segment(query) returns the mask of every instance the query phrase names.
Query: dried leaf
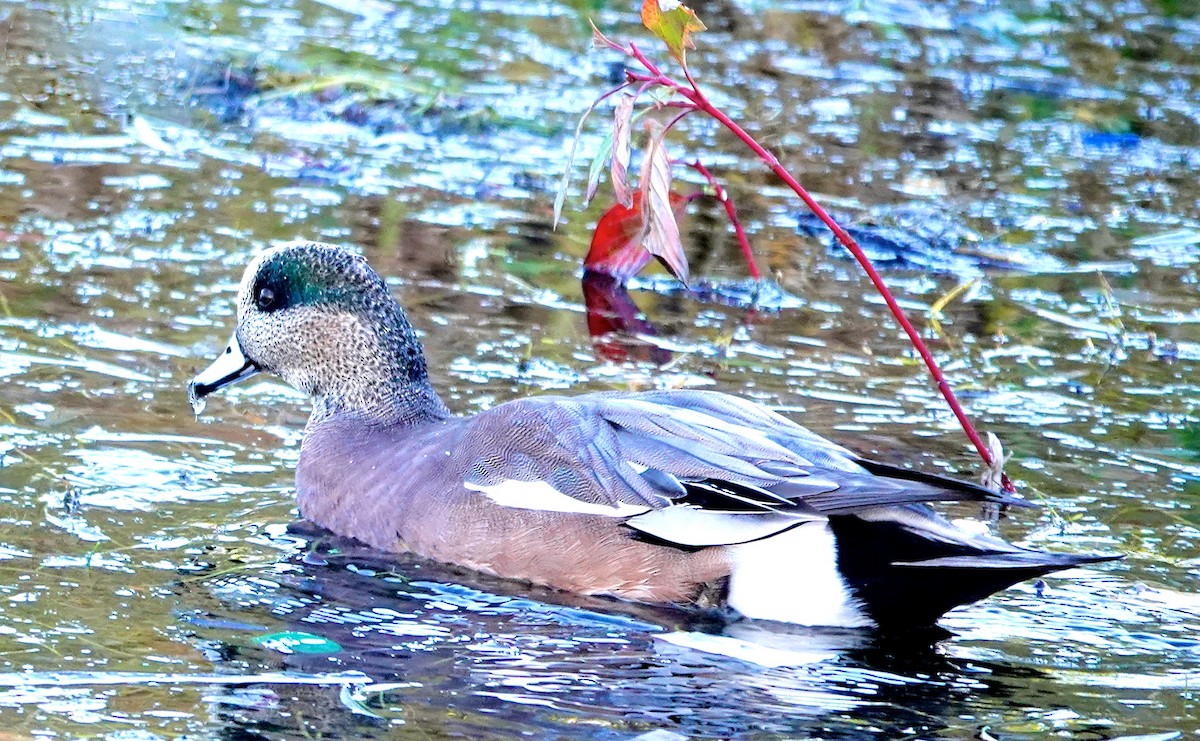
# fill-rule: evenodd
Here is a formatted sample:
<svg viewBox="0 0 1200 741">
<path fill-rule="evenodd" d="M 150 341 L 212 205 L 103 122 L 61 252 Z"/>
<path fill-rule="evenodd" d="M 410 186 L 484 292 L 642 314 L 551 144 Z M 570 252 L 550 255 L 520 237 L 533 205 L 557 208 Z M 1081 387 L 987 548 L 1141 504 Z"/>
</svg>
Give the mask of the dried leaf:
<svg viewBox="0 0 1200 741">
<path fill-rule="evenodd" d="M 605 166 L 613 152 L 613 133 L 611 129 L 605 136 L 590 165 L 585 205 L 589 204 L 594 197 L 598 187 L 599 180 Z M 633 114 L 630 119 L 630 126 L 648 113 L 652 111 L 654 107 L 645 107 Z M 625 183 L 628 189 L 627 164 L 630 156 L 626 154 L 624 158 L 626 173 Z"/>
<path fill-rule="evenodd" d="M 640 191 L 645 221 L 643 229 L 642 244 L 647 251 L 659 259 L 676 278 L 686 284 L 688 277 L 688 267 L 682 244 L 678 225 L 671 202 L 671 162 L 663 141 L 666 131 L 658 121 L 648 120 L 646 126 L 649 135 L 640 173 Z"/>
<path fill-rule="evenodd" d="M 665 42 L 671 54 L 682 64 L 686 64 L 685 59 L 686 49 L 695 49 L 692 35 L 707 29 L 693 10 L 683 5 L 677 0 L 643 0 L 641 12 L 642 22 L 652 33 Z"/>
<path fill-rule="evenodd" d="M 627 207 L 632 206 L 632 191 L 627 181 L 628 175 L 628 165 L 631 154 L 631 120 L 635 98 L 631 95 L 626 94 L 621 96 L 614 113 L 611 168 L 611 179 L 617 201 Z"/>
<path fill-rule="evenodd" d="M 601 32 L 589 18 L 588 24 L 591 25 L 593 46 L 597 48 L 607 48 L 625 53 L 627 51 L 618 44 L 612 41 Z"/>
<path fill-rule="evenodd" d="M 992 462 L 981 477 L 981 483 L 985 488 L 997 492 L 1001 490 L 1004 475 L 1003 468 L 1007 461 L 1011 458 L 1011 454 L 1006 454 L 998 437 L 993 432 L 988 432 L 986 436 L 987 449 Z"/>
</svg>

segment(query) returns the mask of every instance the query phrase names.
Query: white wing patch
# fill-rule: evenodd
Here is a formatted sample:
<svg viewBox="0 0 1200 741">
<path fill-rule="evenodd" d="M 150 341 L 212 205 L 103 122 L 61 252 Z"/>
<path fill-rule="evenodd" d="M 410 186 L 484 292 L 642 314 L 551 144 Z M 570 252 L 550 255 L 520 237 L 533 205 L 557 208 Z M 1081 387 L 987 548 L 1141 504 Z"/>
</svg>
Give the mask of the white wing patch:
<svg viewBox="0 0 1200 741">
<path fill-rule="evenodd" d="M 544 481 L 530 481 L 506 480 L 496 484 L 485 486 L 464 481 L 464 487 L 470 490 L 480 492 L 497 504 L 507 507 L 542 511 L 597 515 L 618 518 L 623 518 L 648 512 L 650 508 L 644 505 L 637 505 L 622 503 L 612 506 L 582 501 L 562 493 Z"/>
<path fill-rule="evenodd" d="M 632 518 L 627 525 L 662 540 L 681 545 L 695 547 L 741 544 L 769 537 L 806 522 L 812 521 L 814 517 L 766 513 L 733 513 L 700 509 L 689 505 L 678 505 L 654 511 Z"/>
</svg>

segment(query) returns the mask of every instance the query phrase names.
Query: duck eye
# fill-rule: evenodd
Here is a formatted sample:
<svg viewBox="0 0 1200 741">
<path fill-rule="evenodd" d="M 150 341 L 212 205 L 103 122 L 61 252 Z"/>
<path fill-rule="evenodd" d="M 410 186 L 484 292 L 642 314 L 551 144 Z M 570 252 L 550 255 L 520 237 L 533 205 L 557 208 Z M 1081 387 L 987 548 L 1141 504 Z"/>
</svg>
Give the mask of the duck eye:
<svg viewBox="0 0 1200 741">
<path fill-rule="evenodd" d="M 275 306 L 276 300 L 276 294 L 269 286 L 263 286 L 258 289 L 255 299 L 256 304 L 259 309 L 265 311 L 271 310 Z"/>
</svg>

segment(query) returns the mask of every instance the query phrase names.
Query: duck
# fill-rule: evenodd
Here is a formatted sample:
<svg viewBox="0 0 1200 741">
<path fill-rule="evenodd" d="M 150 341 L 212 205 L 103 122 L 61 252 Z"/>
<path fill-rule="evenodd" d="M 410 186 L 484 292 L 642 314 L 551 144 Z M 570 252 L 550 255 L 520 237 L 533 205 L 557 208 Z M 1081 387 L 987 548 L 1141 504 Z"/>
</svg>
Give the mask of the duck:
<svg viewBox="0 0 1200 741">
<path fill-rule="evenodd" d="M 1005 508 L 1034 506 L 1023 498 L 944 476 L 869 460 L 757 402 L 711 390 L 617 391 L 515 398 L 468 417 L 453 414 L 433 388 L 419 335 L 383 279 L 352 249 L 316 242 L 294 242 L 267 248 L 247 265 L 238 288 L 236 324 L 227 346 L 187 386 L 193 402 L 260 373 L 273 374 L 312 399 L 295 475 L 297 505 L 304 520 L 382 551 L 413 556 L 554 590 L 632 601 L 718 610 L 734 619 L 773 621 L 804 626 L 893 630 L 932 626 L 948 611 L 1040 575 L 1121 556 L 1040 551 L 1014 545 L 982 528 L 950 521 L 930 505 L 940 502 L 981 502 Z"/>
</svg>

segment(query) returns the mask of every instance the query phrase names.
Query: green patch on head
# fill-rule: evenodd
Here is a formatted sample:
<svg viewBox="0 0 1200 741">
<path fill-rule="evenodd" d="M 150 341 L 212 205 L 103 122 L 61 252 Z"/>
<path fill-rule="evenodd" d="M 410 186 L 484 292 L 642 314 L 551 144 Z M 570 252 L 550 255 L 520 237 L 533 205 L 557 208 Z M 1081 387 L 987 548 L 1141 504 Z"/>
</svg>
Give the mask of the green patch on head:
<svg viewBox="0 0 1200 741">
<path fill-rule="evenodd" d="M 277 252 L 269 256 L 258 268 L 250 294 L 251 300 L 260 311 L 273 312 L 304 305 L 335 304 L 345 303 L 348 297 L 361 292 L 363 276 L 355 268 L 355 258 L 350 252 L 324 246 L 312 245 Z"/>
</svg>

